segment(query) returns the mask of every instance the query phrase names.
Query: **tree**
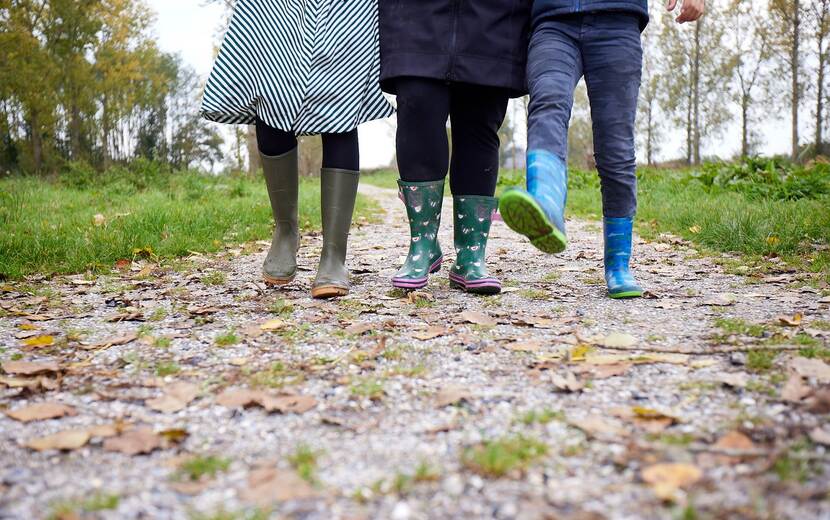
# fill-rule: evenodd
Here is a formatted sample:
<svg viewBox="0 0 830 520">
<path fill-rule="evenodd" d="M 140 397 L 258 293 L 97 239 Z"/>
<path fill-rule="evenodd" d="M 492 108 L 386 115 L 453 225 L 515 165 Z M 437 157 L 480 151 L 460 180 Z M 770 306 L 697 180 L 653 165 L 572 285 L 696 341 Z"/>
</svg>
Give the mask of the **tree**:
<svg viewBox="0 0 830 520">
<path fill-rule="evenodd" d="M 817 60 L 815 126 L 815 153 L 822 153 L 824 145 L 823 128 L 825 120 L 825 83 L 827 75 L 828 60 L 830 59 L 830 0 L 813 0 L 810 9 L 814 31 L 815 52 Z"/>
<path fill-rule="evenodd" d="M 789 93 L 789 101 L 791 116 L 791 155 L 794 160 L 798 158 L 799 142 L 799 111 L 803 87 L 800 76 L 802 65 L 801 47 L 802 17 L 803 7 L 800 0 L 770 0 L 769 9 L 769 16 L 773 19 L 778 30 L 773 33 L 772 48 L 780 64 L 788 73 L 790 78 Z"/>
<path fill-rule="evenodd" d="M 655 46 L 656 42 L 654 38 L 647 33 L 643 37 L 643 68 L 638 108 L 637 121 L 638 138 L 645 149 L 646 161 L 649 166 L 654 164 L 655 156 L 660 150 L 660 143 L 659 139 L 664 124 L 659 112 L 664 92 L 662 87 L 663 79 L 660 69 L 659 54 Z"/>
<path fill-rule="evenodd" d="M 684 127 L 686 139 L 686 163 L 698 165 L 701 161 L 701 151 L 706 139 L 715 138 L 728 120 L 728 96 L 723 95 L 732 72 L 733 62 L 725 49 L 725 22 L 723 13 L 716 4 L 709 4 L 707 13 L 692 26 L 677 24 L 670 15 L 660 16 L 659 46 L 666 60 L 664 81 L 667 91 L 660 105 L 674 121 Z"/>
<path fill-rule="evenodd" d="M 740 0 L 733 0 L 729 7 L 727 29 L 729 46 L 733 51 L 733 66 L 735 77 L 735 87 L 732 91 L 734 101 L 739 107 L 741 123 L 741 157 L 750 156 L 753 138 L 751 126 L 755 119 L 753 109 L 757 101 L 757 89 L 762 86 L 762 74 L 771 57 L 770 37 L 772 30 L 769 18 L 760 10 L 757 2 L 747 2 Z"/>
</svg>

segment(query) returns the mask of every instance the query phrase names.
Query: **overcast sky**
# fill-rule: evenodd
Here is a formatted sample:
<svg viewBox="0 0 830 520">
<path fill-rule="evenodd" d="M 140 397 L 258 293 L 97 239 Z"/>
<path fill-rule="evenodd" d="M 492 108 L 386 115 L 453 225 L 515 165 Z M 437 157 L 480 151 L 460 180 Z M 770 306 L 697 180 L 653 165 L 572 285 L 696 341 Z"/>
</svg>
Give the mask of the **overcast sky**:
<svg viewBox="0 0 830 520">
<path fill-rule="evenodd" d="M 157 33 L 159 44 L 165 51 L 178 53 L 205 78 L 209 74 L 213 57 L 213 35 L 220 22 L 223 11 L 220 5 L 203 6 L 203 0 L 148 0 L 150 5 L 157 13 Z M 389 164 L 394 152 L 394 131 L 390 121 L 365 124 L 360 128 L 362 168 L 371 168 Z M 789 117 L 783 115 L 769 119 L 762 129 L 767 141 L 763 149 L 765 154 L 784 153 L 789 152 Z M 733 155 L 740 148 L 740 132 L 734 124 L 733 128 L 727 129 L 721 139 L 714 139 L 704 151 L 704 155 L 716 154 L 726 157 Z M 677 131 L 663 146 L 661 159 L 682 156 L 683 136 Z M 809 120 L 809 111 L 805 108 L 801 120 Z M 524 140 L 524 134 L 516 139 Z"/>
</svg>

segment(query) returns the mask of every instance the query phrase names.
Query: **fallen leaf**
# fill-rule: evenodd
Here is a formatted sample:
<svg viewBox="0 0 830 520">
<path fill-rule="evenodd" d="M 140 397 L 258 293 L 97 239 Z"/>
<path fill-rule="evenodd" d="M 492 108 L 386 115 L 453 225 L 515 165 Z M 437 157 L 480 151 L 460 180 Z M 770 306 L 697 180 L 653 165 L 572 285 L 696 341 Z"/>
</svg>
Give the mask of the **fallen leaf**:
<svg viewBox="0 0 830 520">
<path fill-rule="evenodd" d="M 300 477 L 295 472 L 273 468 L 263 468 L 252 471 L 248 478 L 247 487 L 239 492 L 242 499 L 263 508 L 267 508 L 284 501 L 305 499 L 317 496 L 314 488 L 307 482 Z"/>
<path fill-rule="evenodd" d="M 93 224 L 98 227 L 103 226 L 106 222 L 106 217 L 102 214 L 98 213 L 93 216 Z"/>
<path fill-rule="evenodd" d="M 717 294 L 719 295 L 710 296 L 706 297 L 701 304 L 705 306 L 731 306 L 736 303 L 736 299 L 734 295 L 728 294 Z"/>
<path fill-rule="evenodd" d="M 612 421 L 601 416 L 592 414 L 579 419 L 569 421 L 569 424 L 578 428 L 591 437 L 605 436 L 626 437 L 630 434 L 625 428 L 616 421 Z"/>
<path fill-rule="evenodd" d="M 517 340 L 512 342 L 505 345 L 506 349 L 517 352 L 535 352 L 539 350 L 542 346 L 542 342 L 535 340 Z"/>
<path fill-rule="evenodd" d="M 352 335 L 361 335 L 374 329 L 378 326 L 377 325 L 369 322 L 362 322 L 353 324 L 345 328 L 345 333 Z"/>
<path fill-rule="evenodd" d="M 425 330 L 413 333 L 412 338 L 424 341 L 434 339 L 445 335 L 449 333 L 449 331 L 447 328 L 440 326 L 430 326 Z"/>
<path fill-rule="evenodd" d="M 816 391 L 805 401 L 806 409 L 808 412 L 816 414 L 825 414 L 830 413 L 830 388 L 823 388 Z"/>
<path fill-rule="evenodd" d="M 7 411 L 6 415 L 20 422 L 27 422 L 58 418 L 77 415 L 74 407 L 59 403 L 43 402 L 20 408 L 11 411 Z"/>
<path fill-rule="evenodd" d="M 466 400 L 470 400 L 472 396 L 470 392 L 465 388 L 457 385 L 451 385 L 443 388 L 438 391 L 435 397 L 435 406 L 440 408 L 452 405 L 454 405 Z"/>
<path fill-rule="evenodd" d="M 435 297 L 431 293 L 420 291 L 412 291 L 407 293 L 407 299 L 412 305 L 416 304 L 420 301 L 435 302 Z"/>
<path fill-rule="evenodd" d="M 656 434 L 675 424 L 682 422 L 678 417 L 666 412 L 646 407 L 635 406 L 630 408 L 615 408 L 612 413 L 621 418 L 631 421 L 633 424 L 649 433 Z"/>
<path fill-rule="evenodd" d="M 686 354 L 674 353 L 645 353 L 647 354 L 638 355 L 630 358 L 631 361 L 638 364 L 661 363 L 684 365 L 689 364 L 690 356 Z"/>
<path fill-rule="evenodd" d="M 149 400 L 145 403 L 152 409 L 165 413 L 172 413 L 183 409 L 196 398 L 199 392 L 198 386 L 194 384 L 186 382 L 175 382 L 166 386 L 163 395 L 157 398 Z"/>
<path fill-rule="evenodd" d="M 812 378 L 822 382 L 830 382 L 830 365 L 829 365 L 820 359 L 812 358 L 796 357 L 790 361 L 789 367 L 802 377 Z"/>
<path fill-rule="evenodd" d="M 563 375 L 556 373 L 551 373 L 551 381 L 556 389 L 565 392 L 577 392 L 582 390 L 585 386 L 584 382 L 580 382 L 572 372 L 568 371 Z"/>
<path fill-rule="evenodd" d="M 139 335 L 135 332 L 127 332 L 120 335 L 116 336 L 94 343 L 81 345 L 81 349 L 86 350 L 100 350 L 109 348 L 115 346 L 126 345 L 138 339 Z"/>
<path fill-rule="evenodd" d="M 801 325 L 803 317 L 802 313 L 797 313 L 796 315 L 790 316 L 783 315 L 778 317 L 779 323 L 786 326 L 795 327 Z"/>
<path fill-rule="evenodd" d="M 601 339 L 599 343 L 600 345 L 611 348 L 628 348 L 633 346 L 637 343 L 637 339 L 633 336 L 629 334 L 615 332 Z"/>
<path fill-rule="evenodd" d="M 260 330 L 266 332 L 270 332 L 279 330 L 285 328 L 286 324 L 283 320 L 279 319 L 273 319 L 268 321 L 267 321 L 259 326 Z"/>
<path fill-rule="evenodd" d="M 733 373 L 725 373 L 719 374 L 714 377 L 714 381 L 730 387 L 742 389 L 748 385 L 750 381 L 749 375 L 743 372 L 735 372 Z"/>
<path fill-rule="evenodd" d="M 60 367 L 58 363 L 53 361 L 41 362 L 17 361 L 7 361 L 2 364 L 3 370 L 8 374 L 30 376 L 44 374 L 55 373 L 60 371 Z"/>
<path fill-rule="evenodd" d="M 677 492 L 681 489 L 685 489 L 692 486 L 702 479 L 703 473 L 701 469 L 694 465 L 682 463 L 663 463 L 651 465 L 643 469 L 641 473 L 641 477 L 652 489 L 657 497 L 663 500 L 672 501 L 677 498 Z"/>
<path fill-rule="evenodd" d="M 186 309 L 192 315 L 204 315 L 219 312 L 219 308 L 211 306 L 191 306 Z"/>
<path fill-rule="evenodd" d="M 821 427 L 817 427 L 809 432 L 809 437 L 813 442 L 817 444 L 821 444 L 826 446 L 830 446 L 830 430 L 819 428 Z"/>
<path fill-rule="evenodd" d="M 592 348 L 590 345 L 584 344 L 579 344 L 572 347 L 569 351 L 568 358 L 571 363 L 585 361 L 587 356 Z"/>
<path fill-rule="evenodd" d="M 282 395 L 278 396 L 262 395 L 258 401 L 265 410 L 269 412 L 278 412 L 284 414 L 292 413 L 301 414 L 306 412 L 316 407 L 317 402 L 314 397 L 306 395 Z"/>
<path fill-rule="evenodd" d="M 67 430 L 28 441 L 25 446 L 36 451 L 59 450 L 67 451 L 81 448 L 89 442 L 91 435 L 89 431 L 85 429 L 75 429 L 71 430 Z"/>
<path fill-rule="evenodd" d="M 226 389 L 216 397 L 216 403 L 222 406 L 230 408 L 242 408 L 257 404 L 261 392 L 245 389 Z"/>
<path fill-rule="evenodd" d="M 497 325 L 497 321 L 487 314 L 475 311 L 469 311 L 469 310 L 461 313 L 460 317 L 463 322 L 467 322 L 483 326 L 488 326 L 493 327 Z"/>
<path fill-rule="evenodd" d="M 751 439 L 742 433 L 737 431 L 731 431 L 719 438 L 717 442 L 713 445 L 715 448 L 727 450 L 755 450 L 755 445 Z"/>
<path fill-rule="evenodd" d="M 593 364 L 587 361 L 585 364 L 574 366 L 574 372 L 587 375 L 593 379 L 600 380 L 623 375 L 631 368 L 632 364 L 630 363 L 620 363 L 620 362 L 605 364 Z"/>
<path fill-rule="evenodd" d="M 104 442 L 103 446 L 104 450 L 119 452 L 131 456 L 141 454 L 146 454 L 162 447 L 163 443 L 162 437 L 158 435 L 149 427 L 141 427 L 127 431 L 116 437 L 107 438 Z"/>
<path fill-rule="evenodd" d="M 791 374 L 789 378 L 783 387 L 781 393 L 782 400 L 789 402 L 796 403 L 800 402 L 811 393 L 811 388 L 805 384 L 801 376 L 796 374 Z"/>
<path fill-rule="evenodd" d="M 23 341 L 23 345 L 26 347 L 35 348 L 41 348 L 54 345 L 55 339 L 54 337 L 50 335 L 41 335 L 39 336 L 32 337 Z"/>
<path fill-rule="evenodd" d="M 41 386 L 40 378 L 28 378 L 14 377 L 0 376 L 0 384 L 2 384 L 9 388 L 27 388 L 31 390 L 35 390 Z"/>
</svg>

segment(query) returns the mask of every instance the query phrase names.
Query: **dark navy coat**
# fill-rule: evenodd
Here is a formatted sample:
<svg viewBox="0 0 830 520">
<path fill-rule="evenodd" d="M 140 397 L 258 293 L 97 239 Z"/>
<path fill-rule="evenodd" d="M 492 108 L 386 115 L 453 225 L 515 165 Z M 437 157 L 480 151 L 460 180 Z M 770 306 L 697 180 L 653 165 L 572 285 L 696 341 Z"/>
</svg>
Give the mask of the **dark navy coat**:
<svg viewBox="0 0 830 520">
<path fill-rule="evenodd" d="M 618 11 L 634 13 L 641 17 L 641 29 L 645 28 L 649 21 L 648 0 L 533 0 L 532 17 L 534 26 L 540 22 L 548 18 L 571 14 L 604 11 Z"/>
<path fill-rule="evenodd" d="M 380 0 L 381 84 L 385 91 L 394 93 L 394 77 L 413 76 L 480 85 L 507 88 L 517 97 L 527 92 L 525 75 L 532 0 Z"/>
</svg>

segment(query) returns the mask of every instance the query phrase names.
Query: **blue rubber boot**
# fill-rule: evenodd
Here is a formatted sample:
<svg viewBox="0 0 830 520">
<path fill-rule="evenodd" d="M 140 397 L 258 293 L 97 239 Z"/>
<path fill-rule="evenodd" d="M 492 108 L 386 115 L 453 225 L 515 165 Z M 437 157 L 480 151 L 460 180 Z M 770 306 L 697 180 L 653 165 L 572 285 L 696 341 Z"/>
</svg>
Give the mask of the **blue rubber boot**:
<svg viewBox="0 0 830 520">
<path fill-rule="evenodd" d="M 605 252 L 604 256 L 605 268 L 605 275 L 609 297 L 616 299 L 634 298 L 643 296 L 643 290 L 630 272 L 629 268 L 632 246 L 633 217 L 617 218 L 606 218 L 604 220 L 604 230 Z"/>
<path fill-rule="evenodd" d="M 533 150 L 528 153 L 527 180 L 527 190 L 511 187 L 500 199 L 500 212 L 505 223 L 513 230 L 528 237 L 535 247 L 546 253 L 559 253 L 565 250 L 567 246 L 564 212 L 567 198 L 567 185 L 568 177 L 566 164 L 555 154 L 542 150 Z"/>
</svg>

